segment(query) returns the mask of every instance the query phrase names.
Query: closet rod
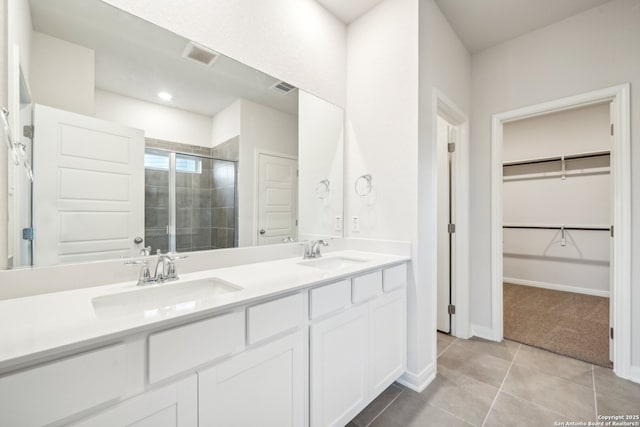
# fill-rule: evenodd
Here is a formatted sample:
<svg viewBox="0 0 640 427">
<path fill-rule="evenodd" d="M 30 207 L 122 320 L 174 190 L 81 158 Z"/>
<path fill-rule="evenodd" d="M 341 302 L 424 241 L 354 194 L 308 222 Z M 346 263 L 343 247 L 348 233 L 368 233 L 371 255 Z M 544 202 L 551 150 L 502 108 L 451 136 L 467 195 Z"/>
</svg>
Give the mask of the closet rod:
<svg viewBox="0 0 640 427">
<path fill-rule="evenodd" d="M 516 161 L 509 161 L 503 163 L 503 167 L 512 166 L 526 165 L 531 164 L 536 164 L 561 161 L 563 156 L 556 156 L 554 157 L 544 158 L 528 160 Z M 579 155 L 565 155 L 563 160 L 568 160 L 590 158 L 608 156 L 610 156 L 610 152 L 597 152 L 593 153 L 587 153 Z"/>
<path fill-rule="evenodd" d="M 536 226 L 514 225 L 503 225 L 503 228 L 514 229 L 542 229 L 563 230 L 561 229 L 568 230 L 577 230 L 598 231 L 609 231 L 611 227 L 591 227 L 569 226 Z"/>
</svg>

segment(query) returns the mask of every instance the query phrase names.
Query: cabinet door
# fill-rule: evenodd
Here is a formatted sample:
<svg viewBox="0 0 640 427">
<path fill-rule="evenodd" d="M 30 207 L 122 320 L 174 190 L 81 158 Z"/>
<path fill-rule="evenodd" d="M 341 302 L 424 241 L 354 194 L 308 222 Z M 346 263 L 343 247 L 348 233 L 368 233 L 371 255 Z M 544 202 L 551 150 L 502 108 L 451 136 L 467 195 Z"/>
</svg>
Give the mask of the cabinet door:
<svg viewBox="0 0 640 427">
<path fill-rule="evenodd" d="M 312 325 L 311 330 L 311 409 L 311 427 L 343 426 L 366 406 L 368 398 L 368 362 L 367 358 L 368 336 L 368 305 L 350 308 L 342 313 Z"/>
<path fill-rule="evenodd" d="M 147 392 L 123 402 L 113 407 L 74 424 L 75 427 L 197 427 L 197 377 L 193 375 L 183 380 L 165 387 Z"/>
<path fill-rule="evenodd" d="M 381 393 L 406 371 L 406 341 L 407 337 L 406 322 L 407 315 L 406 310 L 406 289 L 403 288 L 383 295 L 370 303 L 370 341 L 369 362 L 372 394 L 373 398 Z"/>
<path fill-rule="evenodd" d="M 300 331 L 280 339 L 241 353 L 226 361 L 198 373 L 199 381 L 199 427 L 244 427 L 249 426 L 272 427 L 304 427 L 305 395 L 304 334 Z"/>
</svg>

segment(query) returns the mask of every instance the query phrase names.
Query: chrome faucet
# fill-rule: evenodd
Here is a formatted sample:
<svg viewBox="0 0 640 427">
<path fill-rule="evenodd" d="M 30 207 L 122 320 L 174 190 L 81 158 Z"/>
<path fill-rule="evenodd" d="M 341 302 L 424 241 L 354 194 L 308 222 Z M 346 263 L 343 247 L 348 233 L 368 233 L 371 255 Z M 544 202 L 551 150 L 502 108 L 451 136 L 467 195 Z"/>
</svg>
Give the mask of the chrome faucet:
<svg viewBox="0 0 640 427">
<path fill-rule="evenodd" d="M 157 253 L 157 262 L 153 277 L 151 275 L 147 260 L 129 260 L 124 263 L 128 265 L 140 265 L 141 267 L 137 285 L 140 286 L 144 286 L 178 280 L 178 277 L 175 265 L 175 260 L 182 259 L 189 257 L 186 255 L 180 255 L 172 253 L 162 254 L 158 248 Z"/>
<path fill-rule="evenodd" d="M 328 246 L 328 244 L 325 240 L 319 239 L 321 240 L 314 240 L 306 242 L 304 252 L 303 259 L 320 258 L 322 255 L 320 251 L 321 245 Z"/>
</svg>

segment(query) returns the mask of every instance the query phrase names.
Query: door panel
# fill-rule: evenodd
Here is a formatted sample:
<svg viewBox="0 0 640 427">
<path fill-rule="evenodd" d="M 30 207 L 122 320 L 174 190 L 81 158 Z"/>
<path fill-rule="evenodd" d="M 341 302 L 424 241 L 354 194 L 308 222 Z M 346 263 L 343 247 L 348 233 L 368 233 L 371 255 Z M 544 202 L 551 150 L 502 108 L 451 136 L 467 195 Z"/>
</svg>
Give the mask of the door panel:
<svg viewBox="0 0 640 427">
<path fill-rule="evenodd" d="M 297 234 L 297 160 L 293 159 L 264 154 L 260 153 L 259 158 L 258 185 L 258 229 L 257 240 L 259 245 L 277 243 L 281 243 L 284 238 L 288 236 L 295 238 Z"/>
<path fill-rule="evenodd" d="M 144 236 L 144 135 L 142 131 L 102 120 L 36 104 L 34 111 L 35 136 L 34 141 L 34 184 L 33 195 L 34 217 L 34 264 L 38 266 L 114 258 L 120 256 L 137 255 L 140 245 L 134 243 L 134 237 Z"/>
</svg>

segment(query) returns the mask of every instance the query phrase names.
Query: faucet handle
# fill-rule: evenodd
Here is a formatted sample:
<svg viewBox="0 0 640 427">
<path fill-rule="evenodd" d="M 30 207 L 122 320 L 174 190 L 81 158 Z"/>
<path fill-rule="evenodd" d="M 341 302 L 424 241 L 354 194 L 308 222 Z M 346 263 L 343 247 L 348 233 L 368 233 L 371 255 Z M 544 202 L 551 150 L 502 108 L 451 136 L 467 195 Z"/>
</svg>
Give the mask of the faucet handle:
<svg viewBox="0 0 640 427">
<path fill-rule="evenodd" d="M 137 285 L 142 286 L 155 282 L 155 281 L 151 276 L 150 271 L 148 267 L 148 262 L 145 260 L 126 260 L 124 264 L 129 266 L 136 265 L 141 265 L 140 273 Z"/>
<path fill-rule="evenodd" d="M 151 246 L 145 246 L 147 247 L 143 247 L 140 251 L 140 255 L 143 256 L 150 256 L 152 248 Z"/>
</svg>

